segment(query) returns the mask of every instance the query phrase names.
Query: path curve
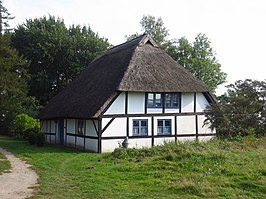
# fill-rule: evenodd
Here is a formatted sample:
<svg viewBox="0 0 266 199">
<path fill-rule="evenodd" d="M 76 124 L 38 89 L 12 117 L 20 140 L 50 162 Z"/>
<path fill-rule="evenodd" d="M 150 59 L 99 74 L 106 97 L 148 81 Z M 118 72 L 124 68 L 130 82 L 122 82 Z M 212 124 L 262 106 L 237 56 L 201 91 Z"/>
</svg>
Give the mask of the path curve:
<svg viewBox="0 0 266 199">
<path fill-rule="evenodd" d="M 27 164 L 23 161 L 16 157 L 11 153 L 0 147 L 0 152 L 4 154 L 10 162 L 11 166 L 11 168 L 10 173 L 5 173 L 1 175 L 0 176 L 0 199 L 23 199 L 32 196 L 35 188 L 38 186 L 38 176 L 31 168 L 30 170 L 30 165 Z"/>
</svg>

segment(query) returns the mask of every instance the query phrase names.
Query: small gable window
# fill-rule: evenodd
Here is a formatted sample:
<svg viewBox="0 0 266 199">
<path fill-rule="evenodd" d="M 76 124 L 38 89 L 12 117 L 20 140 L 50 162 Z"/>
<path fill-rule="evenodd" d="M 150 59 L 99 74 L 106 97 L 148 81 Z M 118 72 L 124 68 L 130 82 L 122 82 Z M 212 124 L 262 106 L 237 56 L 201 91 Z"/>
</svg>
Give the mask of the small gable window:
<svg viewBox="0 0 266 199">
<path fill-rule="evenodd" d="M 162 135 L 163 134 L 171 134 L 171 120 L 169 119 L 165 119 L 163 120 L 157 120 L 157 124 L 158 134 Z"/>
<path fill-rule="evenodd" d="M 135 136 L 148 135 L 148 120 L 133 120 L 133 136 Z"/>
<path fill-rule="evenodd" d="M 178 93 L 166 93 L 165 96 L 165 107 L 168 108 L 179 108 L 179 104 L 180 94 Z"/>
<path fill-rule="evenodd" d="M 76 130 L 77 134 L 82 135 L 86 134 L 85 133 L 85 120 L 77 120 L 77 126 Z"/>
<path fill-rule="evenodd" d="M 147 106 L 150 107 L 162 107 L 162 94 L 158 93 L 148 93 Z"/>
</svg>

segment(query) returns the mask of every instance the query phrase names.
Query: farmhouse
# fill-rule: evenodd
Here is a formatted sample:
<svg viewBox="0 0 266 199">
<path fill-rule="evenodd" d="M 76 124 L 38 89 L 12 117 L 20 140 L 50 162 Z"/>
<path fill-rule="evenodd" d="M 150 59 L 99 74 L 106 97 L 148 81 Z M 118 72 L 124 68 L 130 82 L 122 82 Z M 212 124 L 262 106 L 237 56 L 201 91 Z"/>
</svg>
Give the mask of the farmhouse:
<svg viewBox="0 0 266 199">
<path fill-rule="evenodd" d="M 46 142 L 71 146 L 100 153 L 114 150 L 128 137 L 129 147 L 149 147 L 171 141 L 198 139 L 209 139 L 216 134 L 203 124 L 205 117 L 203 112 L 206 106 L 215 101 L 206 85 L 177 63 L 161 49 L 155 43 L 148 35 L 145 34 L 132 40 L 112 48 L 102 55 L 91 62 L 85 70 L 66 88 L 53 98 L 45 108 L 37 115 L 41 121 L 41 132 L 45 134 Z"/>
</svg>

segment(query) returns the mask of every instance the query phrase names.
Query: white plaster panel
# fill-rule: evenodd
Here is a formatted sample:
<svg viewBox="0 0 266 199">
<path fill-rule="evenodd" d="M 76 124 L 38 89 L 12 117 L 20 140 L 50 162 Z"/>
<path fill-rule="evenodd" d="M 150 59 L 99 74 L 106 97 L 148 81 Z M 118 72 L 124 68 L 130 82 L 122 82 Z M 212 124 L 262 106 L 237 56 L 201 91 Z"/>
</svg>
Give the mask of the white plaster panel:
<svg viewBox="0 0 266 199">
<path fill-rule="evenodd" d="M 98 140 L 90 139 L 86 138 L 85 145 L 85 149 L 89 151 L 98 152 Z"/>
<path fill-rule="evenodd" d="M 126 136 L 126 118 L 115 118 L 105 131 L 103 132 L 102 137 L 119 136 Z M 103 118 L 102 121 L 102 129 L 104 128 L 111 119 L 112 118 Z"/>
<path fill-rule="evenodd" d="M 129 139 L 129 147 L 132 148 L 140 148 L 147 147 L 151 147 L 151 138 L 138 138 L 134 139 Z"/>
<path fill-rule="evenodd" d="M 209 105 L 208 101 L 207 100 L 203 94 L 201 93 L 197 93 L 196 96 L 196 112 L 203 112 L 207 105 Z"/>
<path fill-rule="evenodd" d="M 47 129 L 48 124 L 47 126 L 48 121 L 46 120 L 42 120 L 41 123 L 41 131 L 42 133 L 46 133 L 48 132 Z"/>
<path fill-rule="evenodd" d="M 114 151 L 114 149 L 119 147 L 119 143 L 122 143 L 123 141 L 123 139 L 113 139 L 111 140 L 102 140 L 102 152 L 110 152 Z"/>
<path fill-rule="evenodd" d="M 55 133 L 55 129 L 56 123 L 55 124 L 54 120 L 50 120 L 51 124 L 51 133 Z"/>
<path fill-rule="evenodd" d="M 67 119 L 67 133 L 70 133 L 75 134 L 75 119 Z"/>
<path fill-rule="evenodd" d="M 93 124 L 93 121 L 91 120 L 86 120 L 86 135 L 89 136 L 93 136 L 98 137 L 97 133 L 96 132 L 95 128 Z M 95 120 L 94 122 L 96 127 L 97 129 L 98 127 L 98 121 Z"/>
<path fill-rule="evenodd" d="M 66 141 L 68 142 L 65 144 L 70 145 L 75 145 L 75 136 L 69 136 L 68 134 Z"/>
<path fill-rule="evenodd" d="M 179 137 L 177 138 L 177 142 L 183 143 L 186 142 L 192 142 L 196 140 L 196 136 L 190 137 L 192 136 L 188 137 Z"/>
<path fill-rule="evenodd" d="M 143 114 L 145 111 L 145 93 L 133 92 L 128 92 L 128 113 L 131 114 L 138 114 L 136 113 Z"/>
<path fill-rule="evenodd" d="M 201 134 L 209 134 L 214 133 L 209 127 L 209 125 L 204 125 L 203 127 L 204 121 L 206 118 L 204 115 L 199 115 L 198 118 L 198 133 Z"/>
<path fill-rule="evenodd" d="M 151 135 L 152 128 L 151 123 L 151 118 L 149 117 L 130 117 L 129 120 L 129 136 L 133 136 L 133 120 L 148 120 L 148 135 Z"/>
<path fill-rule="evenodd" d="M 194 93 L 182 93 L 181 96 L 181 112 L 194 112 Z"/>
<path fill-rule="evenodd" d="M 163 109 L 161 108 L 147 108 L 147 113 L 162 113 Z"/>
<path fill-rule="evenodd" d="M 178 116 L 177 119 L 177 134 L 189 134 L 196 133 L 195 120 L 195 116 Z"/>
<path fill-rule="evenodd" d="M 124 114 L 125 112 L 125 94 L 123 91 L 115 100 L 104 114 L 104 115 L 113 114 Z"/>
<path fill-rule="evenodd" d="M 77 137 L 76 140 L 76 144 L 78 147 L 79 148 L 83 148 L 84 146 L 84 138 L 80 137 Z"/>
<path fill-rule="evenodd" d="M 165 113 L 179 113 L 179 109 L 171 108 L 165 108 Z"/>
<path fill-rule="evenodd" d="M 170 138 L 166 137 L 164 138 L 155 138 L 154 140 L 154 144 L 157 145 L 162 145 L 166 143 L 173 142 L 175 141 L 175 138 L 173 137 L 168 137 Z"/>
<path fill-rule="evenodd" d="M 166 119 L 170 119 L 171 121 L 171 135 L 174 135 L 175 126 L 173 125 L 175 125 L 174 116 L 157 116 L 159 117 L 154 117 L 154 135 L 156 135 L 159 133 L 157 132 L 158 124 L 157 126 L 158 122 L 157 120 Z"/>
<path fill-rule="evenodd" d="M 203 141 L 204 142 L 209 141 L 215 138 L 215 136 L 204 136 L 197 138 L 200 140 L 198 141 Z"/>
</svg>

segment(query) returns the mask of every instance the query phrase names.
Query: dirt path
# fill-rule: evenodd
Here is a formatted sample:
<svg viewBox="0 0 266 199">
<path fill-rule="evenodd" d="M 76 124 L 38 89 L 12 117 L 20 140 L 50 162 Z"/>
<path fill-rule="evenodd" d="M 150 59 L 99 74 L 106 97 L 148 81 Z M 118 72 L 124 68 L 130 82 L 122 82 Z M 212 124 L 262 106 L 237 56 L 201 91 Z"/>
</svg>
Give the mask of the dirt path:
<svg viewBox="0 0 266 199">
<path fill-rule="evenodd" d="M 1 175 L 0 176 L 0 199 L 23 199 L 33 195 L 34 189 L 37 185 L 37 181 L 38 177 L 36 173 L 31 169 L 29 168 L 30 166 L 23 161 L 16 157 L 11 153 L 7 151 L 0 147 L 0 152 L 4 154 L 10 162 L 11 164 L 11 168 L 10 173 L 5 173 Z"/>
</svg>

